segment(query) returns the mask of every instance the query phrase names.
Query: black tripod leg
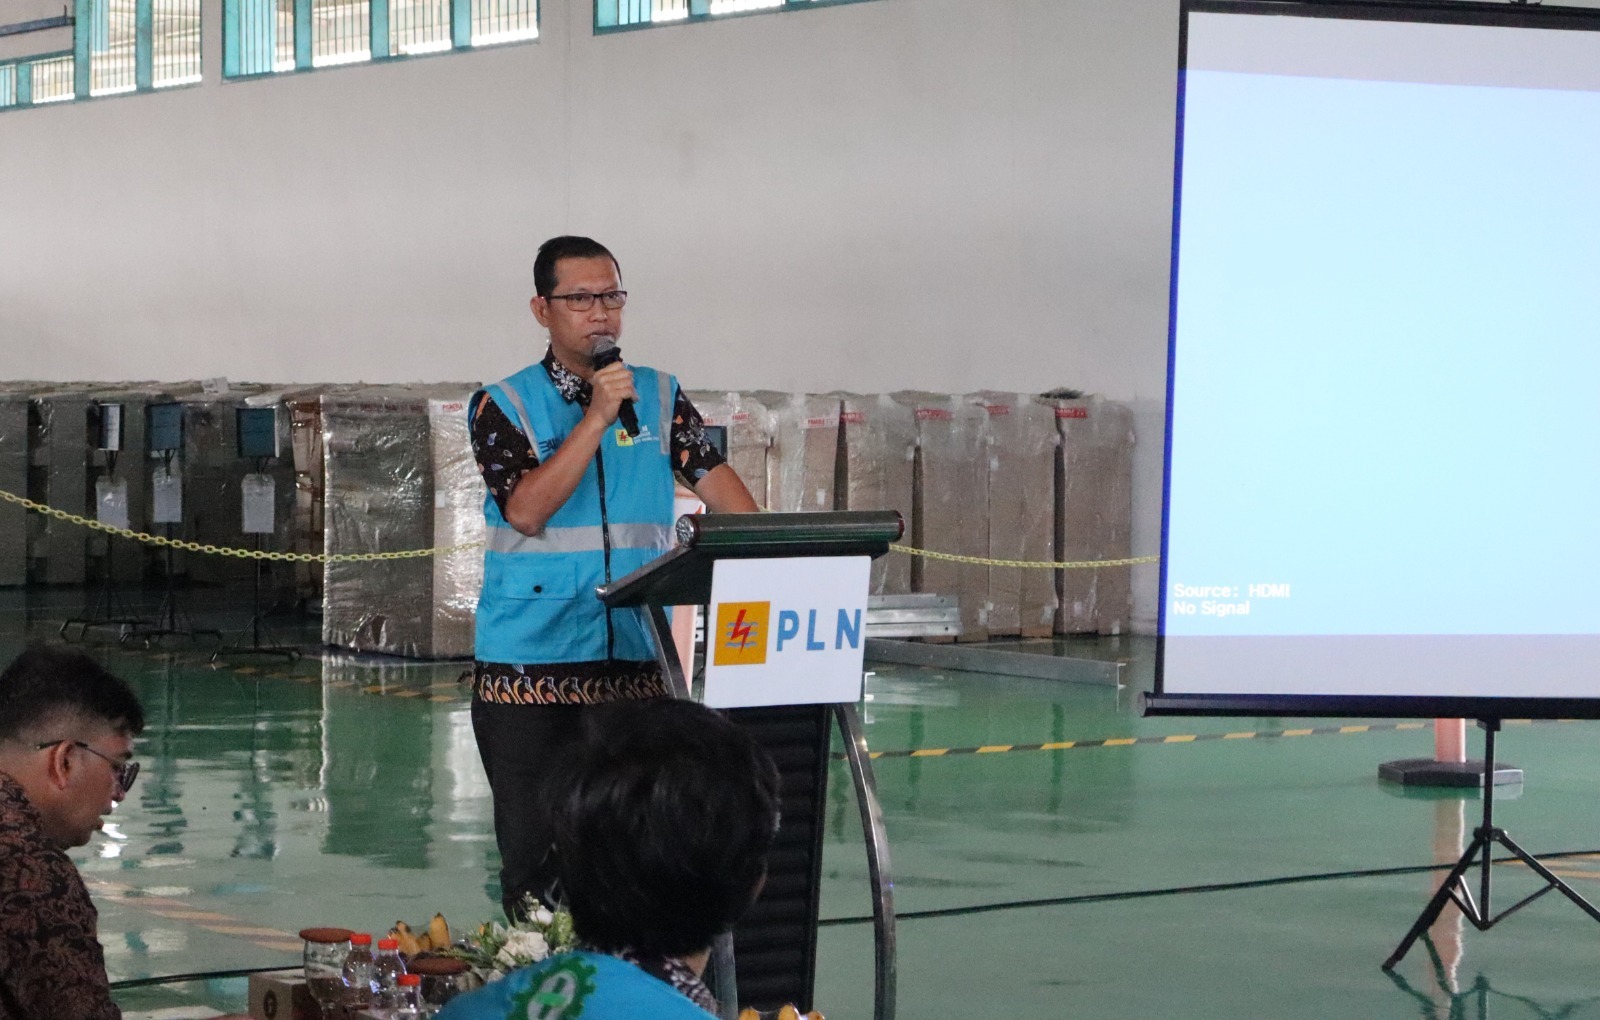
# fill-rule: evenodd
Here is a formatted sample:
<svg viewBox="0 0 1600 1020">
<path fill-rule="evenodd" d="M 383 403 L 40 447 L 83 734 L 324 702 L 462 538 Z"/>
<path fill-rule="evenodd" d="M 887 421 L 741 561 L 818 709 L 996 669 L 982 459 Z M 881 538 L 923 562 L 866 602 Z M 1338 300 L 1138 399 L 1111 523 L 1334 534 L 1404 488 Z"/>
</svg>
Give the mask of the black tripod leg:
<svg viewBox="0 0 1600 1020">
<path fill-rule="evenodd" d="M 1600 922 L 1600 909 L 1591 904 L 1579 893 L 1552 872 L 1536 858 L 1524 850 L 1508 836 L 1501 832 L 1498 837 L 1498 841 L 1531 870 L 1540 876 L 1550 887 L 1561 893 L 1596 920 Z M 1530 897 L 1511 909 L 1515 910 L 1535 897 Z M 1512 910 L 1507 910 L 1501 917 L 1507 916 Z"/>
<path fill-rule="evenodd" d="M 1480 831 L 1432 897 L 1417 920 L 1396 949 L 1381 967 L 1385 970 L 1392 970 L 1407 953 L 1416 940 L 1436 921 L 1446 904 L 1453 901 L 1453 892 L 1463 876 L 1471 868 L 1478 853 L 1487 844 L 1487 837 Z"/>
</svg>

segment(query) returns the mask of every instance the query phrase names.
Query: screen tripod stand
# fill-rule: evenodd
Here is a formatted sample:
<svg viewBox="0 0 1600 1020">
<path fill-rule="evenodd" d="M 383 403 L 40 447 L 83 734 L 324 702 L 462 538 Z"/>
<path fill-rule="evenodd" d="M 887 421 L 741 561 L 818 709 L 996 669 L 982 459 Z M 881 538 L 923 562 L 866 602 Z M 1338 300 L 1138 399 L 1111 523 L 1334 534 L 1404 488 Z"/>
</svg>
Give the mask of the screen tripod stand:
<svg viewBox="0 0 1600 1020">
<path fill-rule="evenodd" d="M 1447 903 L 1453 902 L 1476 929 L 1485 931 L 1551 890 L 1558 891 L 1599 922 L 1600 911 L 1493 823 L 1493 802 L 1495 754 L 1495 738 L 1502 725 L 1501 719 L 1481 719 L 1478 724 L 1485 732 L 1483 819 L 1471 842 L 1400 944 L 1383 965 L 1384 971 L 1392 970 L 1407 953 L 1416 940 L 1435 922 Z M 1491 853 L 1497 844 L 1545 881 L 1545 885 L 1496 915 L 1491 911 Z M 1476 860 L 1480 865 L 1479 894 L 1475 900 L 1466 877 Z"/>
</svg>

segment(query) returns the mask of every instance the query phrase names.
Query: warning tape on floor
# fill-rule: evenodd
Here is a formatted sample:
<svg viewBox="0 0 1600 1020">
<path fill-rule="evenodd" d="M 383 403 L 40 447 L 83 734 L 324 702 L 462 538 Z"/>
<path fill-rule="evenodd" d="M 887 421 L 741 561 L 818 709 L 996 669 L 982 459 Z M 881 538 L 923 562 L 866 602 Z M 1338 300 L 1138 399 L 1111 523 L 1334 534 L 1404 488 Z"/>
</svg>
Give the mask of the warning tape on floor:
<svg viewBox="0 0 1600 1020">
<path fill-rule="evenodd" d="M 1177 745 L 1219 741 L 1268 740 L 1324 735 L 1351 735 L 1371 733 L 1426 730 L 1434 724 L 1426 721 L 1399 721 L 1201 734 L 1185 734 L 1103 738 L 1032 743 L 994 744 L 980 746 L 869 751 L 870 759 L 923 759 L 1028 752 L 1050 752 L 1153 745 Z M 352 690 L 370 696 L 389 696 L 443 703 L 470 700 L 471 692 L 467 671 L 455 679 L 418 684 L 373 683 L 352 679 L 324 681 L 319 674 L 272 670 L 248 666 L 228 667 L 236 674 L 309 683 L 323 683 L 335 689 Z M 1506 719 L 1502 725 L 1511 726 L 1585 722 L 1580 719 Z M 831 755 L 836 760 L 844 760 L 844 753 Z"/>
<path fill-rule="evenodd" d="M 104 533 L 159 547 L 168 547 L 194 553 L 271 561 L 303 563 L 343 563 L 402 560 L 446 555 L 482 548 L 485 543 L 477 541 L 442 547 L 386 552 L 337 554 L 244 549 L 171 538 L 107 524 L 91 518 L 57 509 L 0 489 L 0 501 L 12 503 L 42 515 Z M 1098 561 L 1042 562 L 1006 560 L 967 556 L 920 549 L 901 545 L 890 545 L 891 550 L 909 555 L 975 565 L 1037 569 L 1086 569 L 1107 568 L 1159 562 L 1159 556 L 1150 556 Z"/>
<path fill-rule="evenodd" d="M 928 748 L 869 752 L 872 759 L 934 758 L 1019 752 L 1058 751 L 1145 745 L 1168 745 L 1215 741 L 1289 738 L 1318 735 L 1344 735 L 1377 732 L 1421 730 L 1432 726 L 1427 722 L 1398 722 L 1219 733 L 1107 738 L 1024 744 L 989 745 L 953 748 Z M 1505 725 L 1531 725 L 1535 723 L 1567 723 L 1583 721 L 1572 719 L 1555 720 L 1505 720 Z M 841 760 L 843 755 L 834 755 Z"/>
</svg>

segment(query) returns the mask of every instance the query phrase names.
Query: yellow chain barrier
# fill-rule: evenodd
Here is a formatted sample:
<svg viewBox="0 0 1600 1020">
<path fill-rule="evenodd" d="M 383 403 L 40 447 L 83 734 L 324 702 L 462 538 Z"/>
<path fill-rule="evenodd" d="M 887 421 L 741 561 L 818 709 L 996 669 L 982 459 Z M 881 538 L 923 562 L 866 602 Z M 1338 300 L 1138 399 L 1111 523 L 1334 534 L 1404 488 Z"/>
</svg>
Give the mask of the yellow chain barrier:
<svg viewBox="0 0 1600 1020">
<path fill-rule="evenodd" d="M 190 552 L 252 559 L 307 563 L 340 563 L 402 560 L 450 554 L 483 547 L 483 542 L 463 543 L 447 547 L 373 553 L 332 554 L 240 549 L 169 538 L 105 524 L 96 520 L 57 509 L 0 489 L 0 501 L 9 502 L 50 517 L 116 536 L 160 547 L 169 547 Z M 1042 562 L 995 559 L 938 552 L 891 544 L 891 550 L 909 555 L 967 564 L 1030 569 L 1089 569 L 1128 566 L 1158 562 L 1158 555 L 1097 561 Z"/>
<path fill-rule="evenodd" d="M 335 563 L 400 560 L 442 555 L 482 547 L 482 542 L 464 543 L 449 547 L 374 553 L 332 554 L 240 549 L 169 538 L 105 524 L 96 520 L 56 509 L 0 489 L 0 500 L 20 505 L 28 510 L 94 530 L 156 546 L 167 547 L 198 553 L 251 559 L 308 563 Z"/>
<path fill-rule="evenodd" d="M 1029 569 L 1089 569 L 1128 566 L 1158 562 L 1161 557 L 1155 555 L 1110 560 L 1041 562 L 999 559 L 944 553 L 891 544 L 890 550 L 921 557 L 968 564 Z"/>
</svg>

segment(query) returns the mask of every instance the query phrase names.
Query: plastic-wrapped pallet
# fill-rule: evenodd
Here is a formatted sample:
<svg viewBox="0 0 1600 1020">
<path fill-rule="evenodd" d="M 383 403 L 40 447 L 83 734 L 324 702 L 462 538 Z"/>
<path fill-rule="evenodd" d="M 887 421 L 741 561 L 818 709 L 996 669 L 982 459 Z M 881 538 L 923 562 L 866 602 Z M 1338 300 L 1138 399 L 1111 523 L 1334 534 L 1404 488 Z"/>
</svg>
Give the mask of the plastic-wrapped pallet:
<svg viewBox="0 0 1600 1020">
<path fill-rule="evenodd" d="M 728 462 L 744 483 L 759 506 L 767 506 L 768 455 L 772 442 L 770 413 L 760 402 L 751 397 L 732 392 L 690 391 L 688 395 L 706 425 L 727 428 Z"/>
<path fill-rule="evenodd" d="M 903 390 L 892 395 L 897 402 L 911 408 L 918 428 L 917 475 L 912 526 L 912 544 L 921 549 L 984 558 L 988 550 L 987 444 L 988 412 L 966 397 Z M 962 623 L 958 640 L 984 640 L 987 636 L 988 567 L 918 556 L 911 570 L 914 591 L 958 596 Z"/>
<path fill-rule="evenodd" d="M 1055 463 L 1059 436 L 1053 413 L 1029 395 L 984 391 L 973 396 L 988 412 L 988 556 L 993 559 L 1038 563 L 1055 561 L 1054 514 L 1043 512 L 1054 503 Z M 989 572 L 988 629 L 991 635 L 1037 637 L 1049 637 L 1053 632 L 1057 602 L 1055 572 L 1044 568 L 991 567 Z"/>
<path fill-rule="evenodd" d="M 20 383 L 0 391 L 0 490 L 26 497 L 28 490 L 28 426 L 29 398 L 27 389 Z M 3 501 L 0 505 L 0 586 L 21 586 L 27 581 L 27 554 L 28 512 L 18 504 Z"/>
<path fill-rule="evenodd" d="M 840 393 L 842 446 L 836 484 L 840 510 L 897 510 L 910 528 L 912 513 L 918 426 L 912 409 L 885 395 L 860 395 Z M 904 594 L 911 591 L 912 556 L 894 552 L 873 560 L 870 589 L 871 594 Z"/>
<path fill-rule="evenodd" d="M 482 488 L 468 438 L 464 404 L 476 385 L 456 384 L 375 387 L 324 395 L 321 402 L 326 473 L 324 549 L 331 555 L 435 548 L 482 540 Z M 367 651 L 430 658 L 471 656 L 472 622 L 481 575 L 481 548 L 461 551 L 436 562 L 434 557 L 325 564 L 323 636 L 326 643 Z"/>
<path fill-rule="evenodd" d="M 84 388 L 57 386 L 33 392 L 29 404 L 29 467 L 28 498 L 67 513 L 91 517 L 89 470 L 88 394 Z M 86 580 L 87 530 L 76 524 L 32 513 L 28 521 L 29 578 L 33 583 L 82 585 Z"/>
<path fill-rule="evenodd" d="M 289 439 L 287 450 L 293 467 L 294 482 L 289 527 L 289 547 L 293 552 L 321 554 L 324 546 L 324 495 L 325 475 L 321 410 L 321 399 L 324 393 L 344 393 L 363 388 L 363 384 L 329 384 L 299 385 L 278 395 L 282 417 L 287 423 Z M 295 562 L 292 577 L 293 595 L 297 602 L 320 607 L 323 595 L 324 570 L 320 562 Z"/>
<path fill-rule="evenodd" d="M 147 405 L 171 401 L 172 387 L 151 382 L 122 384 L 94 390 L 90 394 L 92 424 L 96 402 L 122 405 L 121 445 L 113 476 L 108 455 L 95 449 L 95 436 L 90 436 L 90 490 L 95 492 L 102 482 L 125 487 L 127 520 L 135 531 L 154 532 L 161 530 L 151 525 L 152 471 L 153 462 L 147 452 Z M 158 561 L 159 548 L 97 533 L 89 536 L 89 556 L 103 563 L 108 544 L 115 542 L 114 554 L 110 559 L 114 581 L 123 584 L 140 584 Z"/>
<path fill-rule="evenodd" d="M 307 386 L 283 393 L 283 409 L 289 425 L 290 451 L 294 472 L 294 489 L 290 528 L 290 548 L 295 552 L 321 554 L 324 548 L 324 498 L 325 476 L 321 400 L 324 393 L 353 390 L 360 387 L 327 385 Z M 323 595 L 324 571 L 320 563 L 297 562 L 292 573 L 296 600 L 320 607 Z"/>
<path fill-rule="evenodd" d="M 835 509 L 835 478 L 839 441 L 839 400 L 837 396 L 777 393 L 770 391 L 758 391 L 745 395 L 767 408 L 773 443 L 767 459 L 767 509 L 780 512 L 830 511 Z"/>
<path fill-rule="evenodd" d="M 1064 561 L 1123 559 L 1131 556 L 1133 423 L 1131 410 L 1127 406 L 1092 396 L 1073 400 L 1040 398 L 1054 410 L 1060 437 L 1057 495 L 1057 556 Z M 1056 634 L 1093 633 L 1116 635 L 1129 628 L 1132 612 L 1132 569 L 1125 567 L 1062 570 L 1058 575 L 1060 607 L 1056 617 Z"/>
<path fill-rule="evenodd" d="M 176 399 L 183 407 L 183 448 L 181 459 L 184 538 L 225 548 L 254 549 L 257 536 L 243 532 L 243 484 L 245 476 L 256 471 L 256 464 L 238 456 L 237 409 L 245 405 L 273 405 L 271 394 L 261 385 L 236 383 L 176 393 Z M 266 464 L 263 471 L 273 480 L 273 533 L 262 536 L 262 547 L 269 551 L 289 551 L 294 478 L 288 450 L 288 423 L 278 415 L 279 455 Z M 247 557 L 187 554 L 177 569 L 195 583 L 236 587 L 251 583 L 257 561 Z M 263 597 L 271 603 L 291 596 L 292 572 L 279 563 L 270 563 L 263 579 Z"/>
<path fill-rule="evenodd" d="M 433 547 L 453 550 L 433 557 L 434 655 L 469 656 L 473 654 L 476 607 L 482 585 L 486 528 L 482 507 L 486 492 L 471 445 L 465 396 L 429 400 L 429 417 L 434 493 Z"/>
</svg>

